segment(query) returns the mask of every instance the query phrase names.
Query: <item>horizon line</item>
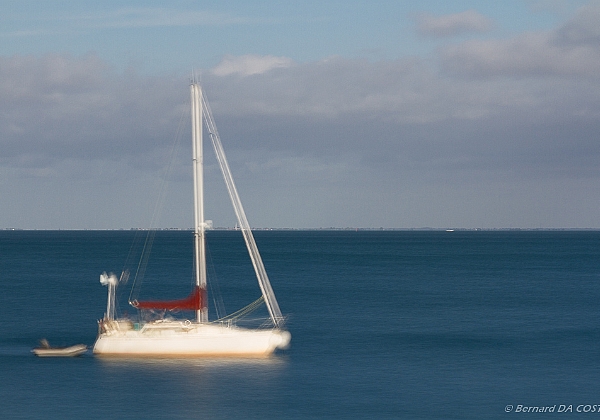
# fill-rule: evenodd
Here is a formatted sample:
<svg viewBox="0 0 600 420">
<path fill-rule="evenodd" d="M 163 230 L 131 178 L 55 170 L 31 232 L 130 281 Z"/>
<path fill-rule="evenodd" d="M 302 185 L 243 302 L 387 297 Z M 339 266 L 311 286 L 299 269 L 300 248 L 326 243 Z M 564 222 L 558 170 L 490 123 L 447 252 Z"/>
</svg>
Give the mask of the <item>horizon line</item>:
<svg viewBox="0 0 600 420">
<path fill-rule="evenodd" d="M 252 227 L 251 231 L 444 231 L 449 233 L 459 231 L 600 231 L 600 227 L 540 227 L 536 228 L 526 227 L 471 228 L 459 227 L 376 227 L 313 227 L 309 228 L 287 227 Z M 149 231 L 153 230 L 160 231 L 193 231 L 193 227 L 185 228 L 166 227 L 160 228 L 138 228 L 134 227 L 128 228 L 15 228 L 9 227 L 7 228 L 0 228 L 0 231 Z M 215 227 L 207 230 L 222 231 L 239 231 L 240 229 L 236 227 Z"/>
</svg>

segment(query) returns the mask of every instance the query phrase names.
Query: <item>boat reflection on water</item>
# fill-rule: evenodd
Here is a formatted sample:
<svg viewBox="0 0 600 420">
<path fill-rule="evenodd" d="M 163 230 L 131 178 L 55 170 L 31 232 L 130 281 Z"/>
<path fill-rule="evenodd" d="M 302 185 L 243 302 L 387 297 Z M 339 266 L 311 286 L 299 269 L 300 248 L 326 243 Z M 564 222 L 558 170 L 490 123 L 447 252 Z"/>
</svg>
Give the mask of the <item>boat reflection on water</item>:
<svg viewBox="0 0 600 420">
<path fill-rule="evenodd" d="M 189 387 L 203 388 L 204 398 L 208 400 L 221 394 L 225 389 L 244 389 L 249 393 L 281 386 L 286 380 L 290 364 L 287 355 L 274 355 L 268 358 L 141 358 L 119 357 L 94 357 L 103 372 L 111 379 L 111 383 L 127 382 L 127 378 L 133 378 L 137 381 L 149 378 L 160 378 L 161 383 L 177 388 L 183 387 L 182 393 L 189 393 Z"/>
<path fill-rule="evenodd" d="M 289 389 L 289 383 L 291 363 L 288 356 L 276 354 L 268 358 L 164 358 L 96 357 L 90 358 L 109 389 L 109 397 L 116 401 L 127 401 L 128 409 L 137 408 L 142 413 L 146 414 L 146 418 L 281 418 L 279 399 L 283 390 Z M 249 397 L 253 404 L 262 401 L 259 417 L 249 403 Z M 148 411 L 148 407 L 153 407 L 153 411 Z"/>
<path fill-rule="evenodd" d="M 154 368 L 158 369 L 167 368 L 170 370 L 174 368 L 240 369 L 255 368 L 266 369 L 275 371 L 285 369 L 289 363 L 287 355 L 282 355 L 278 354 L 263 358 L 249 357 L 205 357 L 201 358 L 193 357 L 181 357 L 177 358 L 169 357 L 139 357 L 135 358 L 127 357 L 94 357 L 104 366 L 109 367 Z"/>
</svg>

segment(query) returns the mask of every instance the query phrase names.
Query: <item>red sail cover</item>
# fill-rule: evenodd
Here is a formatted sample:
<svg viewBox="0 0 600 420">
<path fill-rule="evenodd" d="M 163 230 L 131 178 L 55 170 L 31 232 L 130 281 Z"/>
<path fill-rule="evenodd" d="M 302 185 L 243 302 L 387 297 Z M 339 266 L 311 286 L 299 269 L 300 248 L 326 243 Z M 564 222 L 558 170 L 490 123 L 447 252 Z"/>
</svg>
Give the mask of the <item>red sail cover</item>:
<svg viewBox="0 0 600 420">
<path fill-rule="evenodd" d="M 207 299 L 207 295 L 206 290 L 196 286 L 190 295 L 186 298 L 178 300 L 166 301 L 151 301 L 135 302 L 134 306 L 139 309 L 176 310 L 190 310 L 195 311 L 206 307 Z"/>
</svg>

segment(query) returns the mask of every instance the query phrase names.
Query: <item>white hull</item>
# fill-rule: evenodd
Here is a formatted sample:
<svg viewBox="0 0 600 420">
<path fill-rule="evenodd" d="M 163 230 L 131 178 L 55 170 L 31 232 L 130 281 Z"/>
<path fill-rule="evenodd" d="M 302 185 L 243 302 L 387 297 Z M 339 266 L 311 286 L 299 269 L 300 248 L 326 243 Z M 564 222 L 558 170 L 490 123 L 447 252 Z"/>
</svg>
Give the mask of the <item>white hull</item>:
<svg viewBox="0 0 600 420">
<path fill-rule="evenodd" d="M 93 351 L 96 355 L 104 356 L 177 357 L 265 357 L 270 355 L 278 348 L 285 348 L 289 345 L 291 335 L 286 331 L 274 329 L 245 329 L 232 326 L 213 324 L 202 324 L 174 321 L 166 321 L 146 324 L 137 330 L 133 323 L 114 321 L 104 327 L 105 331 L 100 334 L 95 344 Z"/>
</svg>

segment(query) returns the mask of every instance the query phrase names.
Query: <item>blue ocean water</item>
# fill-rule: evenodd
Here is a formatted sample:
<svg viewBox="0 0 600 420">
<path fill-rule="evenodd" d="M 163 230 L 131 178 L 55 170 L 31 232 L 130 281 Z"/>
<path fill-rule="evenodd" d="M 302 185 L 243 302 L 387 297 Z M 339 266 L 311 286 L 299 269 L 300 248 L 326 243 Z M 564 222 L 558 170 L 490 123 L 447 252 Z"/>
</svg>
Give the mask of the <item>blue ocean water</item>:
<svg viewBox="0 0 600 420">
<path fill-rule="evenodd" d="M 600 415 L 595 413 L 577 413 L 600 403 L 600 231 L 455 231 L 257 231 L 255 235 L 282 311 L 289 316 L 288 327 L 292 334 L 292 348 L 266 360 L 221 360 L 101 359 L 89 354 L 79 358 L 38 359 L 29 352 L 43 336 L 55 345 L 95 342 L 97 324 L 106 307 L 106 288 L 98 283 L 101 271 L 121 272 L 136 232 L 126 231 L 0 231 L 0 418 L 239 419 L 300 419 L 343 418 L 446 419 L 545 418 Z M 157 233 L 142 292 L 153 298 L 185 297 L 192 277 L 191 231 L 162 231 Z M 231 312 L 259 297 L 239 231 L 209 231 L 210 254 L 225 309 Z M 554 406 L 554 413 L 522 413 L 526 409 Z M 129 284 L 119 295 L 121 311 L 126 311 Z"/>
</svg>

